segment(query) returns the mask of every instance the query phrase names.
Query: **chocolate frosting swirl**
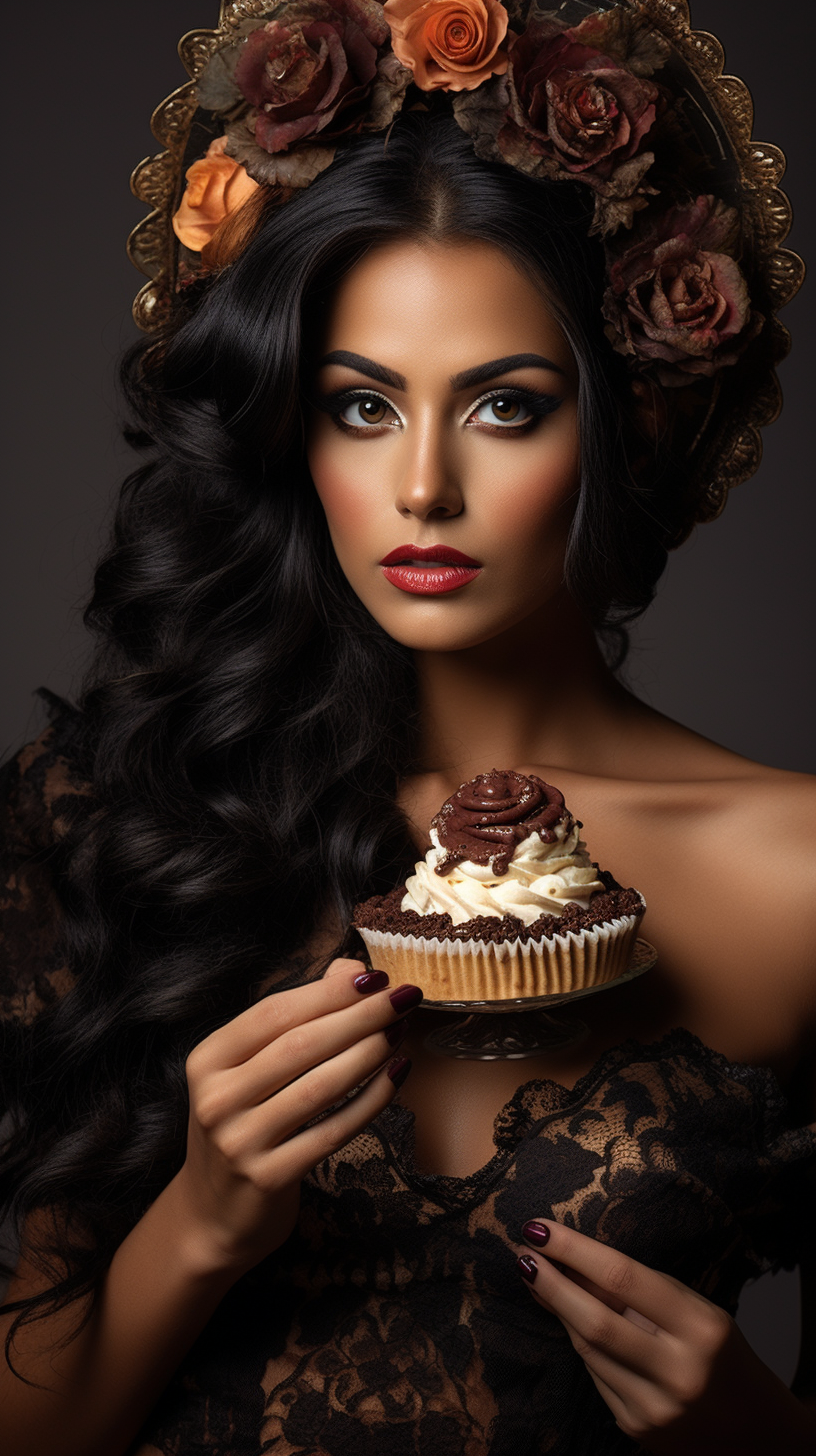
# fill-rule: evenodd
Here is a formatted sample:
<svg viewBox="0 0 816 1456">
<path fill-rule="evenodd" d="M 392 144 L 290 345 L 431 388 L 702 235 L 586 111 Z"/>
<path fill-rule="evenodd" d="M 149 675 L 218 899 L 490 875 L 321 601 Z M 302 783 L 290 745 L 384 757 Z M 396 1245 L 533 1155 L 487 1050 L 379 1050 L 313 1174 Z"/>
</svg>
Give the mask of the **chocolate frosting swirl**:
<svg viewBox="0 0 816 1456">
<path fill-rule="evenodd" d="M 482 865 L 489 865 L 497 877 L 506 873 L 516 845 L 536 831 L 544 842 L 550 842 L 556 837 L 552 829 L 566 814 L 563 796 L 557 789 L 533 775 L 526 776 L 510 771 L 493 770 L 462 785 L 443 805 L 431 825 L 445 854 L 435 873 L 442 875 L 455 865 L 465 860 Z"/>
</svg>

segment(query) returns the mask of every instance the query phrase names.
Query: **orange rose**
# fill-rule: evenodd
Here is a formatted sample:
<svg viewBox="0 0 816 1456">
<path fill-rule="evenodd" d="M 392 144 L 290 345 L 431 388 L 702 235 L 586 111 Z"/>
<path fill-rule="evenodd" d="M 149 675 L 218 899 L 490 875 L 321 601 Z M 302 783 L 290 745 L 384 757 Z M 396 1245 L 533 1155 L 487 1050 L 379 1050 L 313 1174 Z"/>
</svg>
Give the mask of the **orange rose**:
<svg viewBox="0 0 816 1456">
<path fill-rule="evenodd" d="M 383 9 L 391 29 L 393 50 L 400 62 L 412 70 L 415 83 L 423 90 L 445 89 L 454 91 L 473 90 L 492 75 L 505 73 L 509 60 L 502 46 L 508 27 L 508 14 L 499 0 L 388 0 Z"/>
<path fill-rule="evenodd" d="M 222 136 L 212 142 L 205 157 L 193 163 L 186 173 L 187 185 L 179 207 L 172 219 L 173 228 L 180 241 L 192 251 L 201 252 L 225 218 L 236 212 L 258 189 L 259 184 L 250 177 L 242 165 L 223 153 L 228 137 Z"/>
</svg>

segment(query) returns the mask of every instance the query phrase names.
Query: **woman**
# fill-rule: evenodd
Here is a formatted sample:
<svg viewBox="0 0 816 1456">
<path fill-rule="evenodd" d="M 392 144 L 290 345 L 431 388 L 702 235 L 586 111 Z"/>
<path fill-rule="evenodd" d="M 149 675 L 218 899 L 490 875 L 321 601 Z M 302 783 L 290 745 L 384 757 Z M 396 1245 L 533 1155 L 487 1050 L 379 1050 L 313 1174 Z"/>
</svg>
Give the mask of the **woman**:
<svg viewBox="0 0 816 1456">
<path fill-rule="evenodd" d="M 759 310 L 720 285 L 733 321 L 694 356 L 663 336 L 653 369 L 629 373 L 634 315 L 621 316 L 625 247 L 612 274 L 592 227 L 615 233 L 606 203 L 646 210 L 603 158 L 587 181 L 551 182 L 475 156 L 462 128 L 428 91 L 421 111 L 395 106 L 389 138 L 361 136 L 340 107 L 337 156 L 292 200 L 278 174 L 211 240 L 208 275 L 192 276 L 168 329 L 128 365 L 135 440 L 153 453 L 125 488 L 113 549 L 99 570 L 91 612 L 104 644 L 78 714 L 59 709 L 54 729 L 10 770 L 10 806 L 22 852 L 21 994 L 49 1003 L 30 1037 L 18 1012 L 19 1068 L 10 1090 L 20 1126 L 6 1157 L 25 1237 L 7 1319 L 20 1310 L 4 1384 L 7 1431 L 34 1451 L 353 1450 L 646 1450 L 807 1449 L 813 1414 L 751 1354 L 729 1317 L 747 1275 L 801 1254 L 798 1218 L 814 1150 L 805 1087 L 810 1022 L 807 884 L 794 875 L 810 849 L 809 783 L 744 761 L 658 717 L 620 688 L 597 646 L 648 603 L 670 546 L 700 510 L 700 473 L 762 362 Z M 463 780 L 496 763 L 554 780 L 590 827 L 592 852 L 645 892 L 660 971 L 587 1004 L 588 1041 L 523 1065 L 437 1059 L 424 1048 L 430 1013 L 403 1024 L 420 991 L 390 986 L 356 960 L 347 927 L 355 900 L 405 878 L 441 802 Z M 657 121 L 657 85 L 621 63 L 627 177 L 649 188 L 641 144 Z M 495 6 L 465 98 L 508 68 L 521 86 L 523 49 L 508 52 Z M 756 824 L 783 823 L 788 860 L 756 863 Z M 394 52 L 423 90 L 428 58 L 403 44 L 393 15 Z M 725 240 L 732 214 L 708 206 L 695 220 Z M 401 79 L 379 40 L 376 59 L 396 98 Z M 358 66 L 361 48 L 334 13 L 335 35 Z M 451 551 L 471 561 L 468 581 L 451 580 Z M 393 559 L 417 565 L 395 584 Z M 73 986 L 58 980 L 65 947 Z"/>
</svg>

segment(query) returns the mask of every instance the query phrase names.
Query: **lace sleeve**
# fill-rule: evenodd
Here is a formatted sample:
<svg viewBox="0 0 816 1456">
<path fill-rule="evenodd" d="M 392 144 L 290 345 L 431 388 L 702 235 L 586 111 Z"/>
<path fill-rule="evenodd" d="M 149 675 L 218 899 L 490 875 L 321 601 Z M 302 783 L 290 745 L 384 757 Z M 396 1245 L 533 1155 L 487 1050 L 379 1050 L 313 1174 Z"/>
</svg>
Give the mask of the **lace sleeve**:
<svg viewBox="0 0 816 1456">
<path fill-rule="evenodd" d="M 70 716 L 78 716 L 65 706 L 55 722 L 0 769 L 0 1019 L 8 1026 L 26 1027 L 68 990 L 72 983 L 60 946 L 62 913 L 59 889 L 61 842 L 79 812 L 87 812 L 90 791 L 65 754 L 70 735 Z"/>
</svg>

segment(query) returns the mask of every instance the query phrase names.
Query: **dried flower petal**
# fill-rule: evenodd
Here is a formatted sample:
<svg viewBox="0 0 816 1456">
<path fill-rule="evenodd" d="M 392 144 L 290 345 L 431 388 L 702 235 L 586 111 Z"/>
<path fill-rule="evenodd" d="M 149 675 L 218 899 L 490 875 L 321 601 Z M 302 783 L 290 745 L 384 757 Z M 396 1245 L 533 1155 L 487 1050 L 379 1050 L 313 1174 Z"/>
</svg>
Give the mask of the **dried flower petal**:
<svg viewBox="0 0 816 1456">
<path fill-rule="evenodd" d="M 235 65 L 234 78 L 241 95 L 254 108 L 252 129 L 256 145 L 271 154 L 285 151 L 303 138 L 319 134 L 325 140 L 361 130 L 366 123 L 369 98 L 378 75 L 378 49 L 387 43 L 389 31 L 377 0 L 296 0 L 275 18 L 247 35 Z M 382 110 L 382 95 L 377 102 Z"/>
<path fill-rule="evenodd" d="M 737 225 L 737 212 L 712 196 L 700 196 L 691 206 L 671 209 L 652 223 L 630 247 L 611 259 L 603 309 L 608 324 L 606 332 L 614 348 L 641 366 L 655 365 L 661 383 L 672 386 L 688 383 L 691 375 L 711 376 L 721 367 L 733 364 L 763 324 L 761 316 L 752 312 L 746 282 L 735 258 L 715 250 L 733 241 Z"/>
<path fill-rule="evenodd" d="M 558 163 L 559 168 L 576 175 L 587 173 L 593 178 L 608 178 L 620 163 L 635 156 L 655 119 L 658 92 L 654 83 L 635 74 L 613 58 L 575 40 L 574 32 L 562 29 L 553 19 L 534 22 L 509 46 L 513 118 L 539 153 Z"/>
</svg>

